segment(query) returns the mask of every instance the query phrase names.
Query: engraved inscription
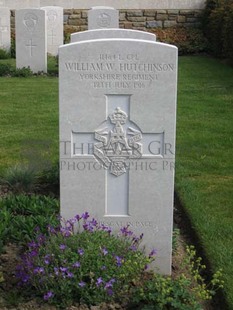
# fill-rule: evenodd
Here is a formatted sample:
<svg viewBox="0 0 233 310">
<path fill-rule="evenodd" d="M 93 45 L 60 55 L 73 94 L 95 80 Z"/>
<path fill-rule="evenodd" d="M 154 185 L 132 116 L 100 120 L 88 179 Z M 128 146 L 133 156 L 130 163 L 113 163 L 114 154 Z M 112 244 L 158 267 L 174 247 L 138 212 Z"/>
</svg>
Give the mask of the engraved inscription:
<svg viewBox="0 0 233 310">
<path fill-rule="evenodd" d="M 99 223 L 107 227 L 119 228 L 128 227 L 132 229 L 139 229 L 141 228 L 146 229 L 150 229 L 150 230 L 153 234 L 157 234 L 159 231 L 159 229 L 155 222 L 149 221 L 103 221 Z"/>
<path fill-rule="evenodd" d="M 135 88 L 142 89 L 151 86 L 161 78 L 161 74 L 168 74 L 171 72 L 175 71 L 175 63 L 149 63 L 140 62 L 140 57 L 136 54 L 100 54 L 97 62 L 86 62 L 82 61 L 78 62 L 65 62 L 65 70 L 68 71 L 76 72 L 79 76 L 80 81 L 90 81 L 93 88 L 103 88 L 108 89 L 112 88 L 121 89 Z"/>
</svg>

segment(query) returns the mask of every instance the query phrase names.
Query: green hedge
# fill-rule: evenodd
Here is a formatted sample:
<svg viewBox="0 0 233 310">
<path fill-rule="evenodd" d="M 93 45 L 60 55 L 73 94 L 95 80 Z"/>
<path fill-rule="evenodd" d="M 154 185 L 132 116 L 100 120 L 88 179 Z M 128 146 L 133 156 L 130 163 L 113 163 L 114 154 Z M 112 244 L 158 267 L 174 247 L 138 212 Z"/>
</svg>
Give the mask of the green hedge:
<svg viewBox="0 0 233 310">
<path fill-rule="evenodd" d="M 218 57 L 222 57 L 227 58 L 233 63 L 233 4 L 232 0 L 207 0 L 205 11 L 203 17 L 203 30 L 210 44 L 210 49 L 213 54 Z"/>
</svg>

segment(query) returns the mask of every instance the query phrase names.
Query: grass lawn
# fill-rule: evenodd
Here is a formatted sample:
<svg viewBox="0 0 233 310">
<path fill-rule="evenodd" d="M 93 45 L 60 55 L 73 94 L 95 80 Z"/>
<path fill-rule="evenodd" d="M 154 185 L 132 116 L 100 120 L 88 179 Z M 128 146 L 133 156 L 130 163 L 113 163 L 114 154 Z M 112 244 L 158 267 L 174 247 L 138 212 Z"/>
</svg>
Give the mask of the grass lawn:
<svg viewBox="0 0 233 310">
<path fill-rule="evenodd" d="M 205 250 L 206 254 L 214 269 L 223 268 L 224 275 L 226 296 L 231 309 L 233 309 L 233 163 L 232 159 L 233 147 L 233 69 L 213 59 L 205 57 L 181 57 L 179 61 L 179 80 L 177 134 L 176 189 L 198 235 Z"/>
<path fill-rule="evenodd" d="M 31 161 L 37 161 L 39 156 L 45 159 L 51 156 L 52 161 L 58 160 L 58 79 L 56 78 L 40 76 L 42 77 L 20 78 L 0 78 L 0 155 L 0 171 L 9 166 L 11 166 L 18 162 L 22 161 L 22 158 L 27 158 Z M 1 60 L 1 63 L 10 63 L 14 66 L 14 60 Z M 37 150 L 41 147 L 43 150 L 43 154 Z M 29 149 L 33 147 L 33 152 Z"/>
<path fill-rule="evenodd" d="M 198 235 L 214 270 L 220 268 L 224 270 L 225 289 L 226 296 L 231 310 L 233 308 L 233 175 L 232 153 L 233 147 L 233 69 L 213 59 L 201 56 L 179 58 L 179 80 L 177 134 L 176 189 Z M 30 147 L 34 144 L 33 140 L 45 141 L 47 154 L 54 162 L 58 157 L 58 79 L 50 77 L 32 77 L 30 78 L 0 78 L 0 171 L 20 161 L 25 151 L 25 144 Z"/>
</svg>

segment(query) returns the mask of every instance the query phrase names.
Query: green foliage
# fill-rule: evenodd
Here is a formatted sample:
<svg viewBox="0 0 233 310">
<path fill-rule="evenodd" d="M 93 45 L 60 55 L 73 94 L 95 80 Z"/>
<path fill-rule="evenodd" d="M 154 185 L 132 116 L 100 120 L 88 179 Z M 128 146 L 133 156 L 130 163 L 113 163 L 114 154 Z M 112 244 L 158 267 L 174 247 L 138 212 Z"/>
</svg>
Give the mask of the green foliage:
<svg viewBox="0 0 233 310">
<path fill-rule="evenodd" d="M 25 192 L 25 193 L 32 192 L 34 189 L 36 185 L 37 179 L 35 172 L 35 171 L 28 166 L 24 165 L 16 165 L 14 166 L 6 169 L 0 179 L 0 184 L 6 185 L 10 187 L 12 191 L 16 193 L 20 193 Z"/>
<path fill-rule="evenodd" d="M 179 55 L 193 54 L 197 54 L 201 53 L 206 52 L 208 48 L 207 41 L 203 35 L 203 33 L 200 29 L 196 28 L 188 28 L 183 27 L 179 28 L 170 28 L 162 29 L 158 28 L 151 31 L 157 35 L 157 41 L 159 41 L 177 46 L 178 48 Z"/>
<path fill-rule="evenodd" d="M 7 59 L 11 58 L 11 56 L 10 52 L 9 52 L 5 50 L 0 48 L 0 59 Z"/>
<path fill-rule="evenodd" d="M 229 58 L 233 64 L 233 5 L 232 1 L 228 0 L 208 0 L 207 2 L 205 11 L 203 17 L 203 30 L 210 43 L 211 50 L 214 55 L 218 57 L 222 57 Z"/>
<path fill-rule="evenodd" d="M 29 77 L 33 75 L 33 72 L 29 69 L 31 68 L 24 68 L 26 67 L 20 68 L 16 68 L 13 66 L 9 64 L 0 64 L 0 76 L 4 76 L 21 77 Z"/>
<path fill-rule="evenodd" d="M 178 245 L 178 241 L 180 234 L 180 229 L 176 228 L 173 229 L 172 245 L 172 249 L 174 253 L 177 249 Z"/>
<path fill-rule="evenodd" d="M 15 37 L 12 37 L 11 40 L 11 56 L 12 58 L 16 58 L 16 50 Z"/>
<path fill-rule="evenodd" d="M 33 73 L 29 67 L 28 68 L 24 67 L 22 68 L 18 68 L 12 69 L 12 74 L 10 74 L 14 77 L 30 77 L 34 74 Z"/>
<path fill-rule="evenodd" d="M 31 243 L 29 250 L 24 256 L 21 264 L 18 270 L 18 274 L 21 282 L 34 288 L 35 292 L 49 302 L 58 306 L 66 306 L 76 302 L 81 302 L 90 305 L 94 305 L 108 301 L 121 301 L 128 297 L 127 294 L 132 283 L 137 283 L 140 279 L 145 268 L 152 259 L 154 252 L 147 257 L 143 252 L 138 249 L 141 239 L 132 234 L 128 227 L 122 228 L 118 236 L 113 235 L 108 227 L 99 224 L 93 219 L 88 221 L 89 213 L 85 213 L 81 216 L 76 216 L 75 218 L 65 222 L 63 226 L 58 229 L 50 228 L 50 234 L 48 238 L 42 237 L 41 236 Z M 79 231 L 74 234 L 74 225 L 78 225 Z"/>
<path fill-rule="evenodd" d="M 203 272 L 206 268 L 206 266 L 202 263 L 202 259 L 201 257 L 197 257 L 195 248 L 192 246 L 186 246 L 186 254 L 184 262 L 185 266 L 187 266 L 188 270 L 192 277 L 193 281 L 195 281 L 195 284 L 191 289 L 200 300 L 210 300 L 215 293 L 219 288 L 223 288 L 224 281 L 222 279 L 222 269 L 218 270 L 213 276 L 212 280 L 207 284 L 206 284 L 204 279 L 202 276 Z M 192 283 L 191 281 L 190 286 Z"/>
<path fill-rule="evenodd" d="M 27 252 L 23 255 L 22 260 L 17 269 L 17 275 L 23 288 L 31 289 L 30 294 L 36 294 L 46 301 L 59 307 L 65 307 L 77 303 L 84 303 L 88 305 L 98 305 L 104 302 L 120 302 L 133 309 L 149 309 L 162 310 L 166 309 L 191 310 L 202 310 L 200 302 L 211 299 L 217 290 L 223 286 L 221 271 L 216 273 L 208 286 L 200 274 L 205 267 L 201 263 L 201 259 L 196 257 L 196 253 L 193 247 L 187 247 L 187 257 L 184 262 L 184 268 L 186 272 L 181 274 L 174 279 L 169 276 L 165 277 L 154 273 L 145 271 L 149 263 L 154 260 L 155 251 L 153 250 L 147 257 L 139 248 L 142 236 L 138 238 L 126 227 L 122 227 L 118 235 L 112 234 L 110 228 L 98 223 L 95 219 L 89 220 L 89 215 L 86 211 L 82 216 L 78 215 L 57 228 L 49 227 L 49 233 L 47 237 L 40 233 L 29 245 Z"/>
<path fill-rule="evenodd" d="M 233 3 L 231 4 L 229 4 L 227 8 L 227 13 L 224 19 L 223 29 L 222 31 L 224 40 L 223 41 L 223 49 L 225 57 L 227 57 L 231 62 L 233 65 Z"/>
<path fill-rule="evenodd" d="M 11 214 L 9 210 L 3 206 L 1 205 L 1 201 L 0 203 L 0 254 L 3 250 L 3 248 L 6 243 L 8 239 L 10 230 L 11 220 L 12 219 Z"/>
<path fill-rule="evenodd" d="M 59 163 L 54 163 L 50 169 L 46 169 L 39 173 L 38 182 L 45 185 L 52 186 L 50 185 L 58 187 L 59 185 L 60 180 L 59 179 Z"/>
<path fill-rule="evenodd" d="M 12 70 L 12 69 L 11 65 L 7 64 L 0 64 L 0 77 L 5 76 L 11 76 Z"/>
<path fill-rule="evenodd" d="M 152 276 L 148 281 L 142 282 L 142 285 L 135 287 L 132 296 L 132 300 L 136 309 L 136 305 L 142 305 L 140 309 L 143 310 L 151 309 L 152 310 L 176 309 L 181 310 L 202 310 L 202 308 L 193 294 L 187 289 L 190 284 L 190 280 L 183 275 L 179 279 L 174 280 L 170 277 L 164 277 L 157 274 Z"/>
<path fill-rule="evenodd" d="M 164 277 L 157 274 L 153 274 L 139 285 L 133 288 L 132 300 L 135 305 L 142 304 L 141 310 L 153 309 L 158 310 L 170 309 L 187 310 L 202 310 L 201 301 L 210 300 L 217 290 L 223 287 L 222 274 L 221 270 L 216 272 L 207 286 L 204 279 L 201 275 L 202 270 L 206 268 L 205 265 L 201 265 L 201 258 L 196 258 L 196 252 L 193 246 L 186 248 L 186 257 L 183 264 L 184 266 L 185 272 L 180 274 L 174 279 L 170 277 Z"/>
<path fill-rule="evenodd" d="M 50 56 L 49 54 L 48 59 L 48 73 L 40 72 L 36 73 L 38 74 L 32 72 L 32 71 L 29 67 L 17 68 L 16 67 L 15 63 L 15 59 L 12 59 L 9 52 L 5 57 L 3 56 L 7 53 L 6 52 L 0 49 L 0 55 L 0 59 L 6 59 L 6 64 L 2 61 L 0 64 L 0 77 L 8 76 L 15 77 L 21 77 L 42 76 L 57 76 L 58 74 L 58 57 Z M 2 54 L 5 53 L 4 55 Z"/>
<path fill-rule="evenodd" d="M 58 56 L 54 56 L 48 55 L 48 75 L 51 76 L 58 76 Z"/>
<path fill-rule="evenodd" d="M 19 195 L 17 196 L 9 196 L 1 200 L 0 201 L 0 233 L 1 247 L 8 242 L 18 242 L 24 245 L 37 235 L 35 228 L 39 228 L 43 233 L 47 233 L 47 226 L 51 224 L 56 225 L 58 224 L 58 220 L 57 216 L 58 212 L 58 201 L 49 197 L 43 196 L 34 196 Z"/>
</svg>

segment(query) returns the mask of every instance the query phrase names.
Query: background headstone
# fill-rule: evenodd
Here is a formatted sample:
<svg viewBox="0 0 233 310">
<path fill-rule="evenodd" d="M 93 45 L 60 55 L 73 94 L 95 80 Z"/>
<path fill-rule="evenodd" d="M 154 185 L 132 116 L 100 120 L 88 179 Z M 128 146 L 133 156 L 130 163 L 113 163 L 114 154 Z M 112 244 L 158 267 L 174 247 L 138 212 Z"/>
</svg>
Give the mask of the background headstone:
<svg viewBox="0 0 233 310">
<path fill-rule="evenodd" d="M 119 28 L 119 11 L 111 7 L 103 7 L 100 6 L 96 7 L 92 7 L 88 12 L 88 28 L 89 30 L 94 29 L 98 29 L 115 28 Z"/>
<path fill-rule="evenodd" d="M 5 50 L 9 51 L 11 46 L 10 29 L 10 12 L 9 8 L 0 8 L 0 48 Z"/>
<path fill-rule="evenodd" d="M 73 33 L 71 35 L 71 43 L 80 41 L 97 39 L 108 38 L 126 38 L 139 39 L 156 41 L 156 36 L 152 33 L 135 30 L 125 29 L 97 29 L 93 30 L 90 30 L 81 32 Z"/>
<path fill-rule="evenodd" d="M 83 41 L 62 46 L 59 50 L 60 104 L 60 180 L 61 214 L 64 218 L 69 219 L 76 215 L 87 211 L 102 223 L 117 230 L 128 225 L 137 235 L 144 234 L 144 243 L 149 251 L 155 247 L 158 253 L 155 263 L 161 273 L 171 274 L 173 206 L 174 182 L 174 161 L 176 114 L 177 68 L 177 48 L 170 45 L 137 39 L 114 39 Z"/>
<path fill-rule="evenodd" d="M 32 71 L 36 73 L 40 71 L 47 72 L 47 45 L 46 26 L 45 11 L 40 9 L 24 9 L 16 11 L 16 64 L 17 68 L 30 67 Z"/>
<path fill-rule="evenodd" d="M 57 56 L 59 46 L 63 44 L 63 8 L 61 7 L 53 6 L 50 6 L 46 7 L 42 7 L 41 9 L 45 10 L 46 14 L 47 24 L 47 52 L 53 56 Z"/>
</svg>

